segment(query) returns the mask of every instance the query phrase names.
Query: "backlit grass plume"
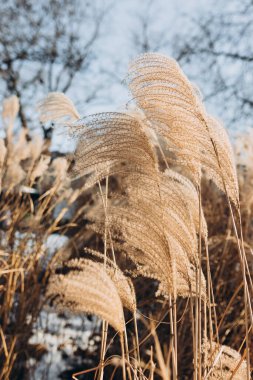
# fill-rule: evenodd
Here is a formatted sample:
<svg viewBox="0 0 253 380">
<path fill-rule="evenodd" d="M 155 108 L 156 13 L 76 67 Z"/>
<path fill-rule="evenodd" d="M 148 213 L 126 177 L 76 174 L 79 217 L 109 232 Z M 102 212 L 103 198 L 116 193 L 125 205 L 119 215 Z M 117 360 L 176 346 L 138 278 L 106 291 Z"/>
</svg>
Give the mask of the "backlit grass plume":
<svg viewBox="0 0 253 380">
<path fill-rule="evenodd" d="M 60 92 L 50 92 L 44 100 L 39 103 L 38 110 L 40 114 L 40 118 L 41 122 L 56 121 L 68 120 L 70 123 L 80 118 L 80 116 L 73 103 L 66 95 Z"/>
<path fill-rule="evenodd" d="M 141 275 L 158 280 L 160 284 L 158 293 L 167 297 L 171 295 L 189 296 L 195 293 L 196 284 L 195 280 L 196 272 L 195 272 L 197 244 L 195 230 L 192 223 L 192 234 L 190 234 L 186 226 L 179 217 L 181 208 L 184 213 L 184 203 L 179 203 L 175 204 L 175 198 L 168 198 L 167 202 L 171 201 L 172 206 L 166 210 L 166 200 L 164 196 L 161 203 L 159 189 L 157 186 L 155 194 L 155 182 L 147 178 L 143 185 L 142 193 L 138 194 L 134 192 L 128 197 L 119 197 L 113 198 L 108 207 L 107 221 L 114 241 L 117 241 L 117 249 L 125 252 L 134 261 L 137 266 L 135 273 L 137 276 Z M 96 214 L 90 216 L 96 223 L 97 231 L 103 233 L 104 228 L 102 207 L 101 205 L 100 212 L 97 208 Z M 132 180 L 138 188 L 143 178 L 133 176 Z M 202 296 L 205 297 L 205 280 L 202 276 Z"/>
<path fill-rule="evenodd" d="M 74 158 L 75 162 L 73 169 L 74 176 L 84 175 L 94 171 L 102 174 L 104 169 L 104 176 L 115 172 L 115 166 L 119 172 L 124 171 L 124 166 L 119 167 L 120 163 L 122 165 L 127 162 L 127 167 L 125 170 L 132 171 L 149 172 L 154 174 L 157 164 L 157 159 L 155 155 L 154 150 L 148 138 L 138 120 L 134 117 L 125 113 L 108 112 L 89 116 L 82 119 L 74 123 L 71 128 L 73 136 L 77 139 L 78 143 Z"/>
<path fill-rule="evenodd" d="M 198 217 L 196 214 L 196 206 L 192 208 L 191 197 L 197 197 L 197 191 L 189 186 L 187 179 L 183 180 L 183 176 L 178 175 L 171 170 L 164 173 L 159 173 L 159 182 L 148 176 L 142 176 L 129 178 L 129 184 L 127 188 L 130 204 L 138 204 L 142 202 L 149 204 L 152 211 L 157 217 L 169 241 L 171 237 L 177 241 L 185 252 L 191 262 L 196 263 L 197 259 L 197 237 Z M 204 216 L 202 215 L 203 226 L 205 226 Z M 181 181 L 180 183 L 177 178 Z"/>
<path fill-rule="evenodd" d="M 74 260 L 68 262 L 66 266 L 67 270 L 67 274 L 56 274 L 52 276 L 48 290 L 48 296 L 53 296 L 54 302 L 59 309 L 63 310 L 67 309 L 75 313 L 85 313 L 94 314 L 105 320 L 119 332 L 123 332 L 125 327 L 122 303 L 116 286 L 101 264 L 88 260 Z"/>
<path fill-rule="evenodd" d="M 8 141 L 11 137 L 15 119 L 16 119 L 20 107 L 19 102 L 19 100 L 16 95 L 11 96 L 11 97 L 4 99 L 3 103 L 2 114 L 2 119 L 4 123 L 6 130 L 7 139 Z"/>
<path fill-rule="evenodd" d="M 97 265 L 103 266 L 115 285 L 124 307 L 133 312 L 136 312 L 136 300 L 135 291 L 132 282 L 129 277 L 126 276 L 116 264 L 115 262 L 108 257 L 104 258 L 104 255 L 99 252 L 95 251 L 91 249 L 86 249 L 85 251 L 96 257 L 101 260 L 101 263 L 97 263 Z M 82 268 L 83 259 L 79 259 L 78 262 L 79 267 Z"/>
<path fill-rule="evenodd" d="M 129 87 L 137 104 L 144 112 L 152 128 L 160 134 L 165 137 L 170 147 L 175 150 L 177 160 L 187 167 L 189 172 L 198 184 L 199 180 L 200 170 L 204 168 L 206 175 L 214 180 L 218 187 L 228 192 L 229 197 L 238 205 L 238 189 L 237 178 L 232 150 L 226 131 L 219 122 L 207 114 L 197 90 L 189 81 L 175 60 L 157 53 L 148 53 L 140 56 L 130 64 L 128 76 Z"/>
</svg>

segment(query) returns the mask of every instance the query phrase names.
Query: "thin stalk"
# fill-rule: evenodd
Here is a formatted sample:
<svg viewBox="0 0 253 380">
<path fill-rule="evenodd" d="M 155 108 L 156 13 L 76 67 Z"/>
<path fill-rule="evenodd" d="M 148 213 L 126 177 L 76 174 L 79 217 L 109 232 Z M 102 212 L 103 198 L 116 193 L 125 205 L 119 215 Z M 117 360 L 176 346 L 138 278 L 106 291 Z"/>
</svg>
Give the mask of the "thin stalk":
<svg viewBox="0 0 253 380">
<path fill-rule="evenodd" d="M 190 295 L 190 311 L 192 327 L 192 331 L 193 345 L 193 352 L 194 370 L 194 374 L 193 379 L 196 380 L 197 380 L 197 361 L 196 348 L 195 331 L 195 324 L 193 308 L 193 298 L 191 293 Z"/>
<path fill-rule="evenodd" d="M 104 371 L 104 360 L 106 349 L 106 345 L 108 329 L 108 324 L 107 322 L 103 320 L 102 323 L 102 331 L 101 344 L 100 357 L 99 370 L 98 375 L 98 379 L 101 380 L 103 379 Z"/>
<path fill-rule="evenodd" d="M 213 342 L 214 338 L 213 328 L 212 315 L 212 308 L 213 308 L 215 324 L 216 335 L 216 339 L 219 341 L 218 327 L 217 322 L 217 318 L 215 306 L 214 291 L 213 293 L 212 279 L 210 265 L 209 252 L 207 242 L 205 245 L 206 256 L 207 268 L 207 285 L 208 289 L 209 309 L 209 325 L 210 341 Z"/>
<path fill-rule="evenodd" d="M 136 347 L 136 355 L 138 363 L 138 368 L 140 365 L 140 357 L 139 344 L 138 327 L 137 321 L 136 310 L 133 314 L 134 326 L 135 333 Z"/>
<path fill-rule="evenodd" d="M 201 182 L 200 180 L 199 190 L 198 188 L 199 202 L 199 248 L 198 246 L 199 251 L 198 276 L 199 274 L 198 281 L 198 294 L 199 308 L 198 313 L 199 311 L 198 320 L 198 346 L 199 352 L 198 371 L 199 379 L 203 378 L 202 377 L 202 362 L 201 351 L 202 339 L 201 332 L 202 328 L 201 324 L 201 320 L 202 314 L 201 316 L 202 311 L 201 294 L 202 289 L 201 288 L 201 278 L 202 258 L 202 220 L 201 215 L 202 217 L 201 209 L 202 211 L 201 196 Z"/>
<path fill-rule="evenodd" d="M 150 357 L 150 362 L 149 362 L 150 364 L 149 369 L 150 367 L 149 372 L 149 379 L 147 380 L 154 380 L 155 365 L 153 359 L 153 346 L 151 346 Z"/>
<path fill-rule="evenodd" d="M 101 380 L 103 379 L 104 369 L 104 360 L 106 349 L 106 345 L 108 330 L 108 322 L 104 321 L 102 323 L 102 336 L 101 341 L 100 362 L 100 366 L 99 370 L 98 379 Z M 104 241 L 104 266 L 106 269 L 107 248 L 107 208 L 108 188 L 108 175 L 106 178 L 106 189 L 105 200 L 103 197 L 101 185 L 99 180 L 99 185 L 100 191 L 104 206 L 105 216 L 105 220 Z"/>
<path fill-rule="evenodd" d="M 177 310 L 176 297 L 174 294 L 173 303 L 173 312 L 174 330 L 174 340 L 175 358 L 175 362 L 176 380 L 178 377 L 178 355 L 177 338 Z"/>
<path fill-rule="evenodd" d="M 127 337 L 126 324 L 125 327 L 124 335 L 125 349 L 125 354 L 128 366 L 127 364 L 127 371 L 129 378 L 129 380 L 132 380 L 132 378 L 130 364 L 130 359 L 129 354 L 128 341 Z"/>
<path fill-rule="evenodd" d="M 175 346 L 174 339 L 175 341 L 174 328 L 173 316 L 172 299 L 170 294 L 169 299 L 169 307 L 170 325 L 170 334 L 171 340 L 170 338 L 170 343 L 172 350 L 172 366 L 173 380 L 177 380 L 176 363 Z"/>
<path fill-rule="evenodd" d="M 198 295 L 197 297 L 198 291 L 198 270 L 199 272 L 198 263 L 196 269 L 196 275 L 195 279 L 196 283 L 195 296 L 195 353 L 197 361 L 197 366 L 199 369 L 199 349 L 200 351 L 199 344 L 199 338 L 198 340 L 199 334 L 199 308 Z M 196 379 L 198 379 L 198 375 L 199 371 L 197 371 Z"/>
<path fill-rule="evenodd" d="M 126 364 L 125 357 L 124 340 L 123 334 L 121 334 L 120 339 L 121 346 L 122 360 L 122 368 L 123 380 L 126 380 Z"/>
<path fill-rule="evenodd" d="M 206 345 L 207 341 L 207 304 L 206 299 L 205 297 L 204 304 L 204 371 L 203 376 L 205 377 L 207 373 L 207 349 Z"/>
</svg>

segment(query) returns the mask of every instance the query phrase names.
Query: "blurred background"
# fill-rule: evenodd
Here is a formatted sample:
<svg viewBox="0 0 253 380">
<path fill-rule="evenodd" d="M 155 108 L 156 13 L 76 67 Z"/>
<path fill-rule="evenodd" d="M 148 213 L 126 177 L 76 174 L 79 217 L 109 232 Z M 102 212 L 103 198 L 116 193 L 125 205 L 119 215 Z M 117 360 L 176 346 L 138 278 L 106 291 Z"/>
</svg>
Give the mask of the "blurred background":
<svg viewBox="0 0 253 380">
<path fill-rule="evenodd" d="M 1 193 L 0 229 L 1 257 L 8 257 L 0 262 L 8 268 L 25 268 L 24 286 L 28 289 L 25 297 L 18 277 L 11 282 L 12 290 L 6 293 L 6 278 L 0 280 L 0 305 L 1 334 L 0 362 L 8 358 L 8 367 L 0 366 L 0 379 L 69 379 L 74 370 L 83 369 L 84 358 L 89 358 L 85 365 L 89 368 L 97 362 L 97 349 L 100 339 L 98 325 L 93 318 L 72 317 L 45 310 L 41 298 L 47 278 L 46 265 L 67 246 L 68 257 L 81 252 L 88 241 L 95 245 L 94 235 L 86 230 L 85 212 L 94 204 L 93 194 L 74 193 L 81 184 L 70 185 L 66 180 L 67 164 L 65 154 L 73 151 L 74 143 L 65 138 L 62 129 L 54 129 L 52 124 L 42 124 L 39 120 L 37 105 L 50 91 L 62 91 L 69 96 L 82 116 L 96 112 L 122 110 L 129 99 L 125 79 L 129 62 L 140 53 L 152 51 L 164 53 L 176 59 L 192 82 L 199 88 L 208 111 L 223 121 L 231 137 L 235 139 L 253 126 L 253 0 L 127 0 L 1 0 L 0 8 L 0 104 L 8 97 L 15 95 L 19 98 L 19 107 L 11 137 L 6 135 L 6 127 L 1 122 L 0 137 L 7 140 L 6 146 L 17 161 L 8 164 L 2 185 L 6 192 Z M 208 220 L 213 226 L 210 230 L 213 236 L 225 233 L 228 213 L 223 204 L 223 199 L 207 185 L 206 190 L 210 192 L 220 212 L 213 215 L 213 205 L 205 204 Z M 251 175 L 245 195 L 248 237 L 252 239 L 251 207 L 252 197 L 250 190 L 252 183 Z M 251 147 L 242 158 L 241 150 L 249 140 L 242 138 L 236 152 L 241 161 L 237 165 L 248 165 L 252 155 Z M 30 162 L 40 162 L 36 174 L 30 168 Z M 240 335 L 232 326 L 226 337 Z M 146 297 L 152 291 L 144 286 L 142 292 Z M 27 258 L 31 251 L 39 252 L 37 256 Z M 18 260 L 5 253 L 14 251 Z M 41 261 L 40 253 L 42 248 L 46 254 Z M 223 282 L 224 297 L 228 294 Z M 17 207 L 21 210 L 17 216 Z"/>
<path fill-rule="evenodd" d="M 1 58 L 0 69 L 0 95 L 1 99 L 9 95 L 18 95 L 21 104 L 19 118 L 23 125 L 28 127 L 31 134 L 38 133 L 38 127 L 36 109 L 36 103 L 51 91 L 62 91 L 68 94 L 74 102 L 83 116 L 93 112 L 113 109 L 123 107 L 128 97 L 124 81 L 129 61 L 138 54 L 149 51 L 162 52 L 177 59 L 191 80 L 199 87 L 207 106 L 213 114 L 221 118 L 230 130 L 240 130 L 252 125 L 253 44 L 252 46 L 253 5 L 251 0 L 214 1 L 210 0 L 158 0 L 130 1 L 118 0 L 74 0 L 42 1 L 9 0 L 1 2 L 0 54 Z"/>
</svg>

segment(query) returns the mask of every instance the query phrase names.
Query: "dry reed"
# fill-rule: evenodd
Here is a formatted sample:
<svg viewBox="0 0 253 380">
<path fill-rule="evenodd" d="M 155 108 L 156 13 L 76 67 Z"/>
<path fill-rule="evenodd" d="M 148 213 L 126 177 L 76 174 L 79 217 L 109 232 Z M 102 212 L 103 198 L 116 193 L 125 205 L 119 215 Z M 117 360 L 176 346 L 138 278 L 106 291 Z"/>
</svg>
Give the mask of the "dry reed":
<svg viewBox="0 0 253 380">
<path fill-rule="evenodd" d="M 2 187 L 8 193 L 40 189 L 41 202 L 36 212 L 29 195 L 23 204 L 19 196 L 15 203 L 23 206 L 13 214 L 9 235 L 9 253 L 3 253 L 2 275 L 4 279 L 4 304 L 6 309 L 1 317 L 4 323 L 0 331 L 2 346 L 1 356 L 6 358 L 1 378 L 8 380 L 16 358 L 17 333 L 10 342 L 5 337 L 15 293 L 25 294 L 27 269 L 27 262 L 32 274 L 43 256 L 41 243 L 33 251 L 33 261 L 25 260 L 14 249 L 14 233 L 23 214 L 30 207 L 43 227 L 41 233 L 47 236 L 60 227 L 60 222 L 69 208 L 76 204 L 80 196 L 92 198 L 92 205 L 82 204 L 73 216 L 71 223 L 77 225 L 84 212 L 89 225 L 80 229 L 75 238 L 76 254 L 62 251 L 52 261 L 55 266 L 62 268 L 62 273 L 52 273 L 47 287 L 47 276 L 43 277 L 43 287 L 58 308 L 80 313 L 93 313 L 103 319 L 98 378 L 106 376 L 106 354 L 113 344 L 107 342 L 108 324 L 121 333 L 121 362 L 115 360 L 115 368 L 110 373 L 112 379 L 121 363 L 120 379 L 128 379 L 241 379 L 250 380 L 250 345 L 252 341 L 251 325 L 252 260 L 251 237 L 252 196 L 248 185 L 253 173 L 238 173 L 245 190 L 240 205 L 236 165 L 231 145 L 224 127 L 206 112 L 198 91 L 190 82 L 175 61 L 161 54 L 143 54 L 131 63 L 128 75 L 129 88 L 133 96 L 134 107 L 123 112 L 111 112 L 92 115 L 81 118 L 71 101 L 64 94 L 52 93 L 39 106 L 42 122 L 54 120 L 63 125 L 67 125 L 71 136 L 77 140 L 77 148 L 71 159 L 70 178 L 65 179 L 69 164 L 67 160 L 59 158 L 52 162 L 43 153 L 43 144 L 39 141 L 27 142 L 26 131 L 21 132 L 18 143 L 14 145 L 11 132 L 18 107 L 17 98 L 9 99 L 4 106 L 3 116 L 8 133 L 6 142 L 1 141 L 0 167 L 2 172 Z M 148 293 L 143 292 L 148 308 L 149 317 L 142 315 L 143 305 L 137 302 L 134 288 L 129 273 L 137 283 L 141 277 L 149 278 L 154 287 L 152 295 L 147 303 Z M 52 223 L 48 221 L 52 214 L 54 199 L 69 201 Z M 8 208 L 3 207 L 3 222 L 8 218 Z M 125 316 L 130 316 L 133 326 L 125 324 Z M 36 296 L 40 301 L 42 292 L 39 285 Z M 239 249 L 239 260 L 230 258 Z M 68 260 L 72 256 L 80 256 L 86 257 Z M 77 182 L 79 187 L 76 193 L 73 188 Z M 34 318 L 38 315 L 39 306 L 34 313 Z"/>
</svg>

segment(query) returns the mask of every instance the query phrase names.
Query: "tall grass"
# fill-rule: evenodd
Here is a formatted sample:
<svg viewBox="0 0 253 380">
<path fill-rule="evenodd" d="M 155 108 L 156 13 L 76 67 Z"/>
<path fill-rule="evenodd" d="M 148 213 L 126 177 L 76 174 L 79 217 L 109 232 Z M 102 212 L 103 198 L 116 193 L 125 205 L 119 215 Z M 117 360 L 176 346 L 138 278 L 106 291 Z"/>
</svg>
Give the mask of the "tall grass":
<svg viewBox="0 0 253 380">
<path fill-rule="evenodd" d="M 130 66 L 127 81 L 133 97 L 123 113 L 103 113 L 81 118 L 70 100 L 62 94 L 52 93 L 40 105 L 42 121 L 54 120 L 65 125 L 78 142 L 69 172 L 71 180 L 67 193 L 57 188 L 64 183 L 63 178 L 41 195 L 37 209 L 41 220 L 43 238 L 58 228 L 64 211 L 53 221 L 46 223 L 45 214 L 49 217 L 54 207 L 50 201 L 66 199 L 65 211 L 80 198 L 84 200 L 81 210 L 76 209 L 65 228 L 79 221 L 83 211 L 88 224 L 75 235 L 75 246 L 82 242 L 81 258 L 68 261 L 77 254 L 64 248 L 49 261 L 38 282 L 38 263 L 33 261 L 28 268 L 38 288 L 35 318 L 47 298 L 60 310 L 68 309 L 74 313 L 92 313 L 103 319 L 101 335 L 101 349 L 94 369 L 80 371 L 72 376 L 76 379 L 86 378 L 91 372 L 96 379 L 109 378 L 138 379 L 250 379 L 251 373 L 250 361 L 252 340 L 252 253 L 251 198 L 248 184 L 251 179 L 251 171 L 242 171 L 242 165 L 237 166 L 231 145 L 223 125 L 207 113 L 197 90 L 191 84 L 175 61 L 158 54 L 146 54 L 137 58 Z M 7 380 L 14 364 L 10 365 L 11 345 L 6 345 L 8 333 L 5 324 L 1 334 L 5 359 L 2 378 Z M 14 271 L 16 278 L 25 278 L 29 272 L 23 263 L 16 267 L 11 263 L 8 268 Z M 1 305 L 10 319 L 13 312 L 6 299 Z M 20 195 L 17 202 L 19 212 L 24 215 Z M 26 285 L 20 286 L 25 296 L 30 295 Z M 238 172 L 243 196 L 239 199 Z M 12 247 L 7 256 L 12 260 L 15 255 Z M 85 202 L 91 195 L 93 201 L 88 208 Z M 8 282 L 12 272 L 2 272 Z M 27 346 L 12 332 L 15 341 Z M 8 287 L 4 282 L 3 295 L 8 294 Z M 11 294 L 18 294 L 19 289 L 16 285 Z M 73 186 L 77 181 L 79 190 L 74 191 Z M 52 264 L 58 268 L 51 274 Z M 34 186 L 29 182 L 27 189 Z M 116 331 L 115 336 L 109 325 Z"/>
<path fill-rule="evenodd" d="M 6 130 L 6 138 L 1 141 L 1 186 L 0 209 L 0 352 L 0 379 L 19 379 L 28 377 L 29 370 L 26 364 L 30 356 L 39 358 L 44 351 L 40 345 L 34 346 L 28 342 L 33 333 L 33 327 L 45 302 L 43 296 L 48 278 L 58 254 L 62 257 L 60 251 L 55 253 L 48 243 L 52 235 L 68 237 L 68 243 L 65 247 L 65 254 L 71 249 L 76 231 L 76 220 L 83 215 L 83 206 L 75 213 L 73 207 L 82 195 L 82 191 L 72 188 L 66 178 L 68 164 L 66 159 L 62 157 L 52 158 L 48 148 L 48 142 L 37 138 L 31 140 L 24 129 L 17 135 L 13 134 L 14 119 L 18 111 L 18 98 L 12 97 L 5 100 L 2 113 L 4 126 Z"/>
</svg>

